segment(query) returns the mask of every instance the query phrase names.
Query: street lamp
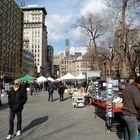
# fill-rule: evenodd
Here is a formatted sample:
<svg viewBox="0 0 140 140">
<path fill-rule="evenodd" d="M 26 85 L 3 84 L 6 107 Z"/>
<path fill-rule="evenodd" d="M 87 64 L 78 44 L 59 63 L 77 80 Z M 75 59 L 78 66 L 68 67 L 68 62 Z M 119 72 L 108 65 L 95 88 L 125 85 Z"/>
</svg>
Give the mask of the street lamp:
<svg viewBox="0 0 140 140">
<path fill-rule="evenodd" d="M 138 62 L 139 74 L 140 77 L 140 43 L 139 43 L 137 44 L 136 44 L 132 47 L 134 47 L 135 54 L 136 52 L 136 57 L 138 58 Z"/>
</svg>

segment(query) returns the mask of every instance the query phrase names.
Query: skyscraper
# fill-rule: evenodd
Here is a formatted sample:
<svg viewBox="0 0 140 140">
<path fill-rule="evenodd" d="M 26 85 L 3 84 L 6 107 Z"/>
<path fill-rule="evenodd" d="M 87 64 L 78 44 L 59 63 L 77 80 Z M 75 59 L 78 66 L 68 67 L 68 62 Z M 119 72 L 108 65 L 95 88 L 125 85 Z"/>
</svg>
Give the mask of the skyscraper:
<svg viewBox="0 0 140 140">
<path fill-rule="evenodd" d="M 28 41 L 29 43 L 28 48 L 23 48 L 31 52 L 34 56 L 34 62 L 36 66 L 36 67 L 40 67 L 40 69 L 39 73 L 43 73 L 42 74 L 46 71 L 47 63 L 46 65 L 47 59 L 46 61 L 47 57 L 46 58 L 47 52 L 46 53 L 47 44 L 47 32 L 45 22 L 45 17 L 47 14 L 46 9 L 44 7 L 40 7 L 36 5 L 28 5 L 30 6 L 25 6 L 21 7 L 24 13 L 24 27 L 23 38 L 25 42 Z"/>
<path fill-rule="evenodd" d="M 22 52 L 23 34 L 23 13 L 16 3 L 12 0 L 0 0 L 0 74 L 1 80 L 4 76 L 4 80 L 15 78 L 19 77 L 21 73 L 22 63 Z"/>
<path fill-rule="evenodd" d="M 69 43 L 69 39 L 66 39 L 65 42 L 65 53 L 66 57 L 69 57 L 70 53 L 69 52 L 70 47 Z"/>
</svg>

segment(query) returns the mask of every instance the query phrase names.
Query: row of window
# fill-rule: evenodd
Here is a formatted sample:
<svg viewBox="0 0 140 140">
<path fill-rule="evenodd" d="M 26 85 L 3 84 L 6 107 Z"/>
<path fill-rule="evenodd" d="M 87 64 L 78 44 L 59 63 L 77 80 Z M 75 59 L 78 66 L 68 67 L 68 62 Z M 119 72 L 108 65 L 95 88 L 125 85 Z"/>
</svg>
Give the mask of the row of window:
<svg viewBox="0 0 140 140">
<path fill-rule="evenodd" d="M 28 12 L 30 11 L 24 11 L 24 13 L 27 17 L 29 14 L 34 14 L 32 15 L 36 14 L 34 15 L 38 14 L 39 15 L 43 12 L 39 10 L 31 10 L 33 11 Z"/>
<path fill-rule="evenodd" d="M 30 22 L 30 25 L 29 22 L 27 23 L 27 21 L 24 20 L 24 27 L 40 28 L 41 27 L 41 24 L 32 24 L 32 22 Z M 27 23 L 27 24 L 26 23 Z"/>
</svg>

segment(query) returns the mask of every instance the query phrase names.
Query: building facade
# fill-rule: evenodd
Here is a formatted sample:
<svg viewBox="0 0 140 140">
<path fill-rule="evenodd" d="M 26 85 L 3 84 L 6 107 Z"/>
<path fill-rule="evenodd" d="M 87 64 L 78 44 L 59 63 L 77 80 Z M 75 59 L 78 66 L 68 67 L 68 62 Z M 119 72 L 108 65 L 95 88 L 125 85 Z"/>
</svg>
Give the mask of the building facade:
<svg viewBox="0 0 140 140">
<path fill-rule="evenodd" d="M 14 0 L 0 0 L 0 72 L 1 78 L 3 78 L 6 80 L 8 80 L 16 78 L 21 75 L 22 69 L 22 59 L 23 33 L 23 13 Z"/>
<path fill-rule="evenodd" d="M 56 79 L 60 77 L 59 68 L 59 55 L 54 55 L 53 60 L 53 74 L 55 79 Z"/>
<path fill-rule="evenodd" d="M 47 66 L 47 75 L 45 76 L 53 76 L 53 60 L 54 54 L 54 50 L 53 46 L 49 45 L 48 44 L 47 51 L 47 63 L 48 61 Z"/>
<path fill-rule="evenodd" d="M 47 32 L 45 24 L 45 17 L 47 14 L 46 9 L 44 7 L 40 7 L 35 5 L 27 6 L 23 6 L 23 4 L 21 8 L 24 14 L 24 27 L 23 38 L 24 42 L 28 42 L 29 43 L 28 48 L 25 44 L 26 48 L 23 49 L 25 49 L 32 53 L 34 57 L 34 64 L 38 67 L 40 71 L 37 72 L 41 74 L 41 75 L 45 75 L 44 74 L 46 70 L 47 64 L 46 65 L 47 59 L 46 61 L 47 55 L 46 51 L 47 45 Z"/>
<path fill-rule="evenodd" d="M 65 57 L 63 53 L 59 55 L 61 56 L 59 58 L 60 66 L 59 64 L 60 77 L 61 77 L 68 73 L 68 72 L 71 73 L 72 73 L 72 69 L 74 68 L 71 67 L 72 63 L 77 59 L 74 57 Z"/>
<path fill-rule="evenodd" d="M 23 74 L 27 74 L 27 73 L 31 75 L 36 76 L 36 71 L 34 63 L 34 58 L 33 54 L 32 54 L 26 50 L 23 50 L 22 61 L 23 59 L 22 64 L 22 70 Z"/>
<path fill-rule="evenodd" d="M 63 53 L 61 54 L 60 55 L 59 60 L 60 64 L 59 65 L 60 77 L 68 73 L 70 73 L 75 76 L 77 76 L 81 74 L 83 74 L 87 71 L 91 71 L 91 69 L 90 64 L 88 60 L 83 58 L 81 55 L 82 54 L 76 53 L 74 53 L 76 54 L 72 56 L 71 54 L 71 57 L 65 57 Z"/>
</svg>

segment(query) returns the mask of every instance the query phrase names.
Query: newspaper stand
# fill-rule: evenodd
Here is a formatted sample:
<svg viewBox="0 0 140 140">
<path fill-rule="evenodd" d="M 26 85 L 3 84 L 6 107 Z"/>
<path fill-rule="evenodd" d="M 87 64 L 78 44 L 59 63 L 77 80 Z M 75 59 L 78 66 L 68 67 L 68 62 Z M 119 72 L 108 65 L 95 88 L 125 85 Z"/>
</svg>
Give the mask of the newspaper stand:
<svg viewBox="0 0 140 140">
<path fill-rule="evenodd" d="M 85 99 L 83 95 L 81 95 L 78 93 L 74 93 L 72 97 L 72 105 L 75 107 L 84 107 L 85 103 Z"/>
</svg>

